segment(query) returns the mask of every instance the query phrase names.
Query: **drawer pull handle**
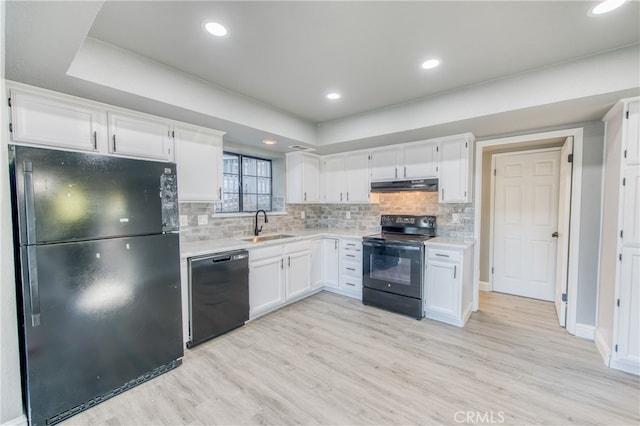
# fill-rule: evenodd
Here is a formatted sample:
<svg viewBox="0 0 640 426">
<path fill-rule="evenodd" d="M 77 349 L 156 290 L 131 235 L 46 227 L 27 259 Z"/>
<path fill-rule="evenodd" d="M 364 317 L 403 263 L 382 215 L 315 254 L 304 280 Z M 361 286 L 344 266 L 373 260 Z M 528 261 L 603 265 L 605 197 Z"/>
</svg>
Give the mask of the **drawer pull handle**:
<svg viewBox="0 0 640 426">
<path fill-rule="evenodd" d="M 347 254 L 346 257 L 356 258 L 355 257 L 355 255 L 353 255 Z"/>
<path fill-rule="evenodd" d="M 437 253 L 434 255 L 441 257 L 445 257 L 449 258 L 450 256 L 448 255 Z"/>
<path fill-rule="evenodd" d="M 347 267 L 346 269 L 351 271 L 355 271 L 355 268 L 353 268 Z"/>
<path fill-rule="evenodd" d="M 351 286 L 355 287 L 355 284 L 346 282 L 345 284 Z"/>
</svg>

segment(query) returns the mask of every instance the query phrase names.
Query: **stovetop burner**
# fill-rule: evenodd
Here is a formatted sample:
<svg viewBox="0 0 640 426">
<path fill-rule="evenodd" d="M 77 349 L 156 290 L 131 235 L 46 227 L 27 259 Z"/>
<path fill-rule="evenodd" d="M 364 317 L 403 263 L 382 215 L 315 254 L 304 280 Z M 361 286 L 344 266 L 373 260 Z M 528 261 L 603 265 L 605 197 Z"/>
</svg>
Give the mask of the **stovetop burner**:
<svg viewBox="0 0 640 426">
<path fill-rule="evenodd" d="M 381 221 L 382 233 L 365 237 L 365 239 L 372 240 L 400 241 L 405 242 L 423 242 L 436 236 L 436 216 L 392 215 L 381 215 Z"/>
</svg>

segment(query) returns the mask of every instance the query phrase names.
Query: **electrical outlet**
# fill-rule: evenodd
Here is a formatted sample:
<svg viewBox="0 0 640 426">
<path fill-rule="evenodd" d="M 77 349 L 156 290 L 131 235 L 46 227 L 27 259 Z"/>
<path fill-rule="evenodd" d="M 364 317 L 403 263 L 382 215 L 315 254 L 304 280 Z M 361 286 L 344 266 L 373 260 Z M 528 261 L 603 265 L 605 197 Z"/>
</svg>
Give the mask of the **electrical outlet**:
<svg viewBox="0 0 640 426">
<path fill-rule="evenodd" d="M 346 213 L 346 219 L 351 219 L 351 213 L 352 212 L 348 211 Z"/>
<path fill-rule="evenodd" d="M 305 219 L 306 217 L 306 213 L 305 211 L 301 211 L 301 216 L 300 214 L 301 219 Z"/>
<path fill-rule="evenodd" d="M 188 225 L 188 216 L 186 215 L 180 215 L 179 218 L 180 227 L 187 227 Z"/>
<path fill-rule="evenodd" d="M 205 213 L 205 215 L 198 215 L 198 225 L 207 225 L 208 223 L 208 217 Z"/>
</svg>

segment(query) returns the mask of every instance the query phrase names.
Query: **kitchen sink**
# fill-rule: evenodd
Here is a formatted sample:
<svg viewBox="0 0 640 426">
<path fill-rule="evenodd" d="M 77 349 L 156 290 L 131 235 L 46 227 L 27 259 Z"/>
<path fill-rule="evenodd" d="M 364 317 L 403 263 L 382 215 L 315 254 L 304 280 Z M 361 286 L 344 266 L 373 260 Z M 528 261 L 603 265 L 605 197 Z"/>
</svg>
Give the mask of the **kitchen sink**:
<svg viewBox="0 0 640 426">
<path fill-rule="evenodd" d="M 243 239 L 243 241 L 249 241 L 247 242 L 257 243 L 266 241 L 282 239 L 295 237 L 294 235 L 280 234 L 274 234 L 276 235 L 259 236 Z"/>
</svg>

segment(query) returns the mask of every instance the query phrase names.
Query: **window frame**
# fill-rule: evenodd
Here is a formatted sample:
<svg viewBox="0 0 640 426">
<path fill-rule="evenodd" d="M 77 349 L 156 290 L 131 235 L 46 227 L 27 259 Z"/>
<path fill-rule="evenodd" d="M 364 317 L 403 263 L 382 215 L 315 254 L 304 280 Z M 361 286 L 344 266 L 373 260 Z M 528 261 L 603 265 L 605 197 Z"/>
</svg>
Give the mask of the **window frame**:
<svg viewBox="0 0 640 426">
<path fill-rule="evenodd" d="M 238 186 L 236 194 L 238 195 L 238 210 L 230 211 L 223 211 L 225 190 L 222 191 L 222 197 L 218 213 L 223 214 L 232 214 L 253 213 L 257 210 L 246 211 L 244 204 L 244 183 L 245 175 L 243 171 L 243 162 L 244 158 L 261 161 L 268 162 L 269 166 L 269 194 L 269 208 L 264 210 L 268 212 L 273 212 L 273 163 L 271 159 L 237 153 L 229 151 L 223 151 L 223 165 L 225 155 L 233 156 L 238 158 Z M 250 175 L 251 177 L 256 178 L 266 179 L 266 176 Z M 225 173 L 223 167 L 223 183 L 224 181 L 224 174 L 231 175 L 230 173 Z M 258 199 L 256 199 L 258 210 L 260 210 Z M 256 197 L 265 194 L 255 193 Z M 228 195 L 231 192 L 225 191 Z"/>
</svg>

